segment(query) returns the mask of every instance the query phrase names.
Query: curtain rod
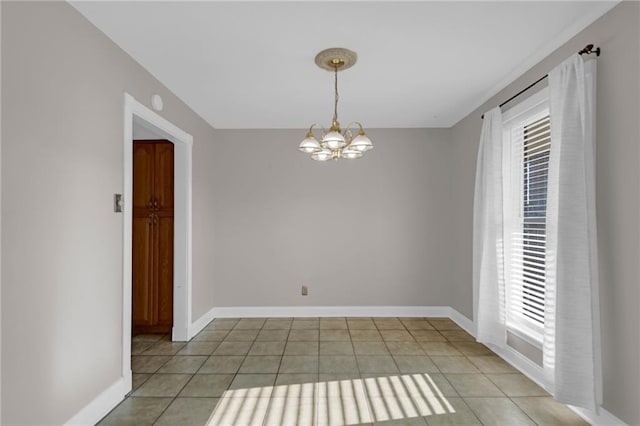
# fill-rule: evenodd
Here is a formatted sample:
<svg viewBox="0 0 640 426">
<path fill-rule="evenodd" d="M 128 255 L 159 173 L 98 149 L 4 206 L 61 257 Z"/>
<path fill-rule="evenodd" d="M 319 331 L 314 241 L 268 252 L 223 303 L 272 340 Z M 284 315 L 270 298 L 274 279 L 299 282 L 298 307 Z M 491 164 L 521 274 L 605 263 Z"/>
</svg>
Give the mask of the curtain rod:
<svg viewBox="0 0 640 426">
<path fill-rule="evenodd" d="M 541 82 L 549 76 L 546 74 L 540 78 L 536 81 L 520 91 L 505 101 L 498 106 L 501 107 L 505 105 Z M 601 50 L 599 46 L 594 49 L 594 44 L 590 44 L 578 52 L 579 55 L 595 53 L 597 57 L 600 56 Z M 484 119 L 484 113 L 480 118 Z"/>
</svg>

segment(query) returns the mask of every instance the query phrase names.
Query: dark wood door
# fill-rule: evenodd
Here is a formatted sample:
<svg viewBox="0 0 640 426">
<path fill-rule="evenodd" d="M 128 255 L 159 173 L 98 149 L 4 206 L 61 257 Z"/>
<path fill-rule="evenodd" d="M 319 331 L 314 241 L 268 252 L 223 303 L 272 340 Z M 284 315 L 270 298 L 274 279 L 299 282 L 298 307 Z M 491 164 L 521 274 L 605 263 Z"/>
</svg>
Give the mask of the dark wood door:
<svg viewBox="0 0 640 426">
<path fill-rule="evenodd" d="M 146 140 L 134 141 L 133 156 L 133 201 L 132 318 L 133 334 L 148 333 L 169 333 L 173 324 L 173 239 L 174 217 L 174 154 L 173 145 L 170 141 Z"/>
</svg>

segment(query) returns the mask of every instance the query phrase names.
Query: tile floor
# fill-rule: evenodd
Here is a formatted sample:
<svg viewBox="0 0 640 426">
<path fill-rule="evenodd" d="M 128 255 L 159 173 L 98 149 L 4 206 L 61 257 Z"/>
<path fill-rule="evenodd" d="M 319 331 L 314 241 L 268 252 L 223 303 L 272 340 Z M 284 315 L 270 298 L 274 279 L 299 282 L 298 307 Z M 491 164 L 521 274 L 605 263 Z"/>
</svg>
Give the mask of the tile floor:
<svg viewBox="0 0 640 426">
<path fill-rule="evenodd" d="M 169 342 L 168 336 L 141 335 L 134 338 L 132 344 L 133 389 L 130 395 L 101 421 L 99 425 L 240 425 L 408 425 L 582 425 L 587 424 L 567 407 L 554 401 L 546 392 L 514 369 L 447 318 L 297 318 L 267 319 L 243 318 L 239 319 L 216 319 L 188 343 Z"/>
</svg>

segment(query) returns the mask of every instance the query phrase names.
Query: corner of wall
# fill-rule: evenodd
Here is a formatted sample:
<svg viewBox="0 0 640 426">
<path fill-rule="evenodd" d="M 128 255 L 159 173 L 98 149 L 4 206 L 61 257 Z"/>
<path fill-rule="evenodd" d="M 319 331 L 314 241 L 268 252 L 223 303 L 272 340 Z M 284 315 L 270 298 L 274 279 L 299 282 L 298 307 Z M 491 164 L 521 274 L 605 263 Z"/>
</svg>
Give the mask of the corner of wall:
<svg viewBox="0 0 640 426">
<path fill-rule="evenodd" d="M 188 329 L 187 341 L 191 339 L 195 336 L 211 322 L 215 317 L 216 308 L 212 308 L 204 314 L 199 318 L 189 324 Z"/>
</svg>

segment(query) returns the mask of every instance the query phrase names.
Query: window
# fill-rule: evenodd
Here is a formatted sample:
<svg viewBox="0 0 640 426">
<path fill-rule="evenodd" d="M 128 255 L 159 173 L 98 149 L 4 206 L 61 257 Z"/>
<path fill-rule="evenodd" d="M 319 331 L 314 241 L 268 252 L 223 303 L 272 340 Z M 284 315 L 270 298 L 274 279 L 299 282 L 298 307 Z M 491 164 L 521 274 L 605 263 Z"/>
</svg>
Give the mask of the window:
<svg viewBox="0 0 640 426">
<path fill-rule="evenodd" d="M 504 179 L 504 214 L 505 272 L 507 315 L 507 327 L 532 343 L 541 345 L 544 325 L 546 272 L 546 236 L 547 192 L 550 146 L 550 124 L 547 89 L 545 89 L 504 114 L 504 151 L 503 159 L 506 172 Z"/>
</svg>

